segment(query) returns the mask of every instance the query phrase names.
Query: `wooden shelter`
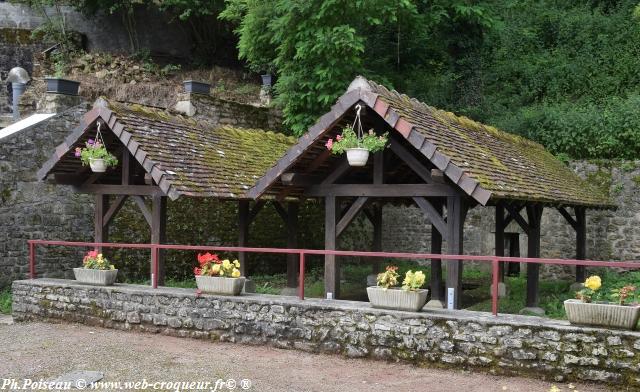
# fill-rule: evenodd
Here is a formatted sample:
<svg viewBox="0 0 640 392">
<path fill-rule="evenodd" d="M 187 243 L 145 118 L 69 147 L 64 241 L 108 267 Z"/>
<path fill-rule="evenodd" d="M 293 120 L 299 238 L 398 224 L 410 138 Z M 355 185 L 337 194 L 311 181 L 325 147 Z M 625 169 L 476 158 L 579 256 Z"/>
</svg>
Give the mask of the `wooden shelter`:
<svg viewBox="0 0 640 392">
<path fill-rule="evenodd" d="M 431 224 L 431 253 L 463 254 L 463 228 L 468 209 L 477 206 L 496 206 L 496 255 L 504 255 L 504 231 L 510 222 L 516 222 L 528 236 L 528 257 L 540 257 L 540 222 L 544 208 L 556 208 L 576 231 L 576 258 L 584 259 L 586 250 L 586 209 L 612 207 L 608 197 L 581 179 L 576 174 L 537 143 L 434 108 L 358 76 L 326 115 L 324 116 L 261 177 L 247 195 L 256 199 L 269 195 L 281 200 L 288 198 L 317 198 L 325 200 L 325 249 L 336 249 L 337 238 L 362 210 L 374 227 L 374 251 L 382 248 L 382 205 L 391 202 L 416 203 Z M 328 140 L 340 134 L 343 128 L 353 123 L 357 103 L 365 108 L 362 117 L 364 129 L 372 129 L 378 134 L 389 132 L 389 147 L 376 155 L 362 168 L 350 167 L 344 156 L 332 155 L 325 146 Z M 462 261 L 447 261 L 445 286 L 441 280 L 442 266 L 440 260 L 432 260 L 432 297 L 454 308 L 460 308 Z M 325 292 L 336 299 L 340 296 L 340 265 L 335 256 L 327 255 L 325 259 Z M 527 264 L 527 307 L 538 307 L 539 264 Z M 576 278 L 580 281 L 584 279 L 584 269 L 578 268 Z"/>
<path fill-rule="evenodd" d="M 48 179 L 54 183 L 73 186 L 75 191 L 95 195 L 95 242 L 108 242 L 109 225 L 128 197 L 139 207 L 150 228 L 152 243 L 164 243 L 166 239 L 167 198 L 174 200 L 181 196 L 214 198 L 239 203 L 239 246 L 247 246 L 250 223 L 269 201 L 288 224 L 288 246 L 297 248 L 296 237 L 297 203 L 284 204 L 274 198 L 267 197 L 253 204 L 245 193 L 265 171 L 295 142 L 293 138 L 274 132 L 225 126 L 215 127 L 158 108 L 99 99 L 93 107 L 37 173 L 41 180 Z M 95 137 L 98 123 L 108 150 L 119 159 L 118 166 L 103 173 L 93 173 L 74 155 L 75 147 L 83 147 L 88 139 Z M 158 282 L 163 283 L 163 252 L 159 256 Z M 239 255 L 244 274 L 246 266 L 244 253 Z M 295 276 L 289 276 L 289 286 L 296 287 Z M 290 266 L 297 265 L 293 257 L 289 262 Z"/>
</svg>

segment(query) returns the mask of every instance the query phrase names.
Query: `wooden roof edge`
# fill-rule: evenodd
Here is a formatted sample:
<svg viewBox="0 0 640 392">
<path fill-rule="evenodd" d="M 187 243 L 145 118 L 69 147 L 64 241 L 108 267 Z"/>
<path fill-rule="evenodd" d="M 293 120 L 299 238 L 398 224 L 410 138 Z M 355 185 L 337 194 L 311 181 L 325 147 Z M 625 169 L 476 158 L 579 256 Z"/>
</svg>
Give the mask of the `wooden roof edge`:
<svg viewBox="0 0 640 392">
<path fill-rule="evenodd" d="M 72 147 L 85 132 L 97 121 L 102 120 L 133 157 L 154 180 L 158 184 L 163 183 L 163 187 L 158 186 L 162 192 L 173 200 L 177 199 L 181 193 L 177 190 L 166 176 L 166 172 L 160 168 L 160 164 L 150 159 L 149 156 L 138 141 L 134 139 L 133 135 L 125 130 L 125 126 L 117 118 L 114 112 L 108 108 L 108 101 L 99 98 L 92 109 L 84 115 L 79 126 L 66 138 L 65 141 L 56 147 L 55 152 L 43 165 L 37 172 L 37 176 L 40 181 L 44 180 L 63 156 L 69 152 Z"/>
<path fill-rule="evenodd" d="M 331 129 L 336 122 L 354 105 L 362 99 L 361 89 L 358 87 L 349 90 L 338 99 L 329 112 L 325 113 L 313 126 L 309 128 L 308 132 L 299 138 L 297 143 L 290 147 L 284 155 L 261 177 L 257 181 L 254 186 L 245 193 L 247 197 L 254 200 L 260 198 L 276 180 L 283 173 L 294 164 L 297 160 L 306 150 L 311 145 L 319 139 L 326 132 Z"/>
</svg>

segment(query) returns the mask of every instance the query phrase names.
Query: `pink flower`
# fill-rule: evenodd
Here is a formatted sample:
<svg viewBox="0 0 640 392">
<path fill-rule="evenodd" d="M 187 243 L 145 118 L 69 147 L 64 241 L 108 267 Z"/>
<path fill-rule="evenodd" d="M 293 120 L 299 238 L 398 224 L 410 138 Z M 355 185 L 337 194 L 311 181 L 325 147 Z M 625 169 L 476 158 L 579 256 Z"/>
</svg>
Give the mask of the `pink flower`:
<svg viewBox="0 0 640 392">
<path fill-rule="evenodd" d="M 76 156 L 74 157 L 80 157 L 81 155 L 81 149 L 80 147 L 76 147 L 74 155 Z"/>
<path fill-rule="evenodd" d="M 342 135 L 338 135 L 336 138 L 337 141 L 341 141 L 343 139 Z"/>
<path fill-rule="evenodd" d="M 331 150 L 333 146 L 333 139 L 329 139 L 326 143 L 325 145 L 327 148 L 327 149 Z"/>
</svg>

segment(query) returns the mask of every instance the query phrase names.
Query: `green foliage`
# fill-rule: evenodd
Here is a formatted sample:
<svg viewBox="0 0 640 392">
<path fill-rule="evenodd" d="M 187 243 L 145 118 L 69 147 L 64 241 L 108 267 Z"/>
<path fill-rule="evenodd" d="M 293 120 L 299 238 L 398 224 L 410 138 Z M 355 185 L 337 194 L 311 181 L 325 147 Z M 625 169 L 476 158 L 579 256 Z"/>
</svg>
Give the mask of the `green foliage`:
<svg viewBox="0 0 640 392">
<path fill-rule="evenodd" d="M 0 291 L 0 313 L 5 314 L 11 314 L 12 306 L 12 295 L 10 289 L 5 289 L 7 290 Z"/>
<path fill-rule="evenodd" d="M 329 148 L 333 154 L 343 154 L 347 149 L 356 148 L 364 148 L 373 153 L 384 149 L 388 141 L 388 133 L 381 135 L 376 135 L 372 130 L 365 134 L 360 139 L 351 127 L 343 128 L 342 134 L 337 137 L 334 142 L 332 138 L 327 144 L 327 148 Z"/>
<path fill-rule="evenodd" d="M 429 63 L 434 32 L 454 26 L 467 27 L 469 31 L 492 24 L 482 7 L 468 5 L 463 1 L 431 1 L 427 3 L 408 0 L 393 2 L 381 0 L 357 0 L 348 2 L 336 0 L 314 0 L 303 2 L 291 0 L 226 0 L 226 8 L 220 17 L 237 24 L 238 46 L 241 58 L 247 61 L 250 68 L 256 71 L 269 71 L 275 68 L 279 78 L 275 85 L 276 103 L 282 106 L 286 122 L 297 135 L 304 133 L 309 125 L 334 102 L 353 78 L 359 74 L 376 77 L 382 81 L 391 81 L 399 70 L 412 69 Z M 447 51 L 441 47 L 439 54 Z"/>
<path fill-rule="evenodd" d="M 83 165 L 85 166 L 89 165 L 92 159 L 103 159 L 107 167 L 113 167 L 117 166 L 118 162 L 117 158 L 107 150 L 105 146 L 100 143 L 96 141 L 95 143 L 91 142 L 87 142 L 85 148 L 76 148 L 76 156 L 79 155 Z"/>
<path fill-rule="evenodd" d="M 482 3 L 502 20 L 499 27 L 488 32 L 480 49 L 462 56 L 470 61 L 478 55 L 478 69 L 468 77 L 458 73 L 464 93 L 477 96 L 477 100 L 469 102 L 461 98 L 455 98 L 447 103 L 450 107 L 483 121 L 539 141 L 555 154 L 563 153 L 575 158 L 614 158 L 635 159 L 640 152 L 640 73 L 640 26 L 631 16 L 637 0 L 625 0 L 614 2 L 570 2 L 517 0 L 513 1 L 489 0 Z"/>
</svg>

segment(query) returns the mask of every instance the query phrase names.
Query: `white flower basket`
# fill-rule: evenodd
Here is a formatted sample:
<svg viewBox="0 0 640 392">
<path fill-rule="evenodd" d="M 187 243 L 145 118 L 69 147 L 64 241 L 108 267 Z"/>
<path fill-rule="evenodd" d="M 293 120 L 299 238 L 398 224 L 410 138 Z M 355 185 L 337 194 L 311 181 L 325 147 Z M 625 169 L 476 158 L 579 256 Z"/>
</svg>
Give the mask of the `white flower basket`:
<svg viewBox="0 0 640 392">
<path fill-rule="evenodd" d="M 426 304 L 428 293 L 428 289 L 421 289 L 414 291 L 408 291 L 397 288 L 392 288 L 386 289 L 375 286 L 367 287 L 367 292 L 369 300 L 373 307 L 377 308 L 401 310 L 412 311 L 419 311 Z"/>
<path fill-rule="evenodd" d="M 118 271 L 117 269 L 109 270 L 104 270 L 81 268 L 73 268 L 75 278 L 78 282 L 87 284 L 105 286 L 109 286 L 114 284 L 117 276 Z"/>
<path fill-rule="evenodd" d="M 206 276 L 196 275 L 197 288 L 204 292 L 218 294 L 231 295 L 238 296 L 242 291 L 246 278 L 244 277 L 233 278 L 223 277 Z"/>
<path fill-rule="evenodd" d="M 348 162 L 350 166 L 359 167 L 365 166 L 368 160 L 369 155 L 369 151 L 364 148 L 350 148 L 346 150 Z"/>
<path fill-rule="evenodd" d="M 91 170 L 97 173 L 101 173 L 106 171 L 107 167 L 106 163 L 104 159 L 92 158 L 90 158 L 89 161 Z"/>
<path fill-rule="evenodd" d="M 564 302 L 564 305 L 567 317 L 571 324 L 598 326 L 628 329 L 632 330 L 636 328 L 640 315 L 640 306 L 621 305 L 605 303 L 585 303 L 576 299 L 569 299 Z"/>
</svg>

